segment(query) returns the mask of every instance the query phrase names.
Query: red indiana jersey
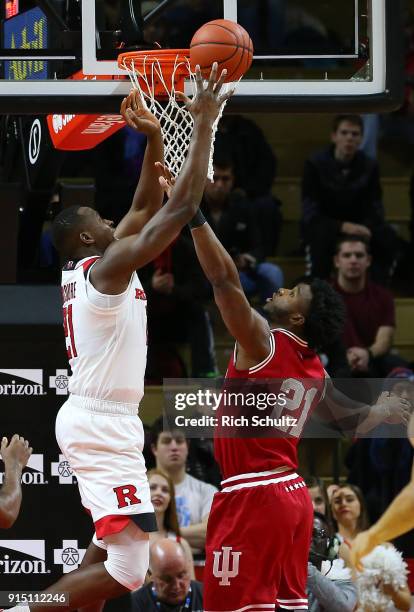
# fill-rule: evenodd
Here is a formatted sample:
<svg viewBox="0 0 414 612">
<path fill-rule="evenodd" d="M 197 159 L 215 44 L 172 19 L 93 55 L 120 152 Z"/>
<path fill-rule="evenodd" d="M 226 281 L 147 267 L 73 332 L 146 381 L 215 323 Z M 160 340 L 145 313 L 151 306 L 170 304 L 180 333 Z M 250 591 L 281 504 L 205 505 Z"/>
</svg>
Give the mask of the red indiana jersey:
<svg viewBox="0 0 414 612">
<path fill-rule="evenodd" d="M 245 394 L 251 380 L 250 390 L 259 385 L 261 380 L 266 379 L 270 385 L 269 390 L 274 392 L 276 387 L 283 400 L 277 410 L 278 421 L 288 422 L 288 426 L 283 425 L 272 430 L 272 437 L 249 437 L 234 435 L 230 437 L 222 437 L 224 429 L 219 425 L 214 441 L 215 457 L 219 465 L 224 480 L 237 475 L 270 471 L 285 465 L 293 470 L 297 469 L 297 447 L 304 427 L 309 417 L 324 395 L 326 380 L 326 374 L 319 358 L 306 342 L 294 334 L 283 329 L 271 330 L 270 341 L 271 346 L 269 355 L 262 362 L 247 370 L 237 370 L 235 366 L 237 345 L 230 360 L 226 376 L 227 386 L 240 381 L 239 392 L 243 389 Z M 219 420 L 226 412 L 222 400 L 218 413 Z M 261 410 L 254 410 L 259 418 L 266 414 Z"/>
</svg>

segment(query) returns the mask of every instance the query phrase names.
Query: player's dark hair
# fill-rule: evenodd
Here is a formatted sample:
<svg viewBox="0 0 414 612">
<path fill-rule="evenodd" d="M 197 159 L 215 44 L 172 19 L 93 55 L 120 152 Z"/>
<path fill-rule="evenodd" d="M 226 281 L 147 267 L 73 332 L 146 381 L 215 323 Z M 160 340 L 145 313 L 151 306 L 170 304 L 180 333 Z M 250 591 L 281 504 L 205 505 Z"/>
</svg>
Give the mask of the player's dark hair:
<svg viewBox="0 0 414 612">
<path fill-rule="evenodd" d="M 309 346 L 317 350 L 321 350 L 335 342 L 342 332 L 345 321 L 345 309 L 343 301 L 340 295 L 336 292 L 332 286 L 325 281 L 318 279 L 304 281 L 311 286 L 312 298 L 305 321 L 304 328 L 304 334 Z"/>
<path fill-rule="evenodd" d="M 371 252 L 369 239 L 367 237 L 359 235 L 348 235 L 342 234 L 336 243 L 335 251 L 335 255 L 338 255 L 341 247 L 343 243 L 349 242 L 354 243 L 359 242 L 365 245 L 367 253 L 370 254 Z"/>
<path fill-rule="evenodd" d="M 79 214 L 79 209 L 82 207 L 78 205 L 74 205 L 63 209 L 53 220 L 51 232 L 52 234 L 52 240 L 53 244 L 61 256 L 65 256 L 69 254 L 67 252 L 69 240 L 72 235 L 73 231 L 80 223 L 82 218 Z"/>
<path fill-rule="evenodd" d="M 341 123 L 346 122 L 350 123 L 359 127 L 362 135 L 364 132 L 364 126 L 363 121 L 361 116 L 356 114 L 342 114 L 336 116 L 333 121 L 332 128 L 333 132 L 337 131 Z"/>
</svg>

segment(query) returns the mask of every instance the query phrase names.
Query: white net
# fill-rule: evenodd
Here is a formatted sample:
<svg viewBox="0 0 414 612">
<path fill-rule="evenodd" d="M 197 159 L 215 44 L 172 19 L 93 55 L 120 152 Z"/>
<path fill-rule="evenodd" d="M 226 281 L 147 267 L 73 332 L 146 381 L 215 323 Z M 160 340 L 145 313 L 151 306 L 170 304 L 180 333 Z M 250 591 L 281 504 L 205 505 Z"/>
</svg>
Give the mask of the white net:
<svg viewBox="0 0 414 612">
<path fill-rule="evenodd" d="M 124 68 L 128 73 L 133 85 L 140 93 L 142 100 L 146 107 L 159 119 L 163 135 L 165 163 L 173 176 L 177 177 L 185 160 L 187 153 L 193 129 L 193 120 L 191 115 L 182 103 L 176 100 L 175 78 L 176 72 L 184 67 L 192 87 L 192 94 L 196 94 L 195 76 L 192 72 L 188 60 L 177 55 L 174 65 L 170 82 L 166 82 L 160 61 L 152 57 L 146 56 L 140 61 L 141 71 L 132 61 L 130 67 L 124 62 Z M 213 161 L 214 145 L 216 130 L 226 102 L 224 102 L 217 118 L 212 127 L 212 138 L 208 171 L 207 176 L 212 182 L 213 178 Z M 161 86 L 165 92 L 162 103 L 158 100 L 155 93 L 156 83 Z M 141 87 L 140 78 L 145 85 L 145 88 Z"/>
</svg>

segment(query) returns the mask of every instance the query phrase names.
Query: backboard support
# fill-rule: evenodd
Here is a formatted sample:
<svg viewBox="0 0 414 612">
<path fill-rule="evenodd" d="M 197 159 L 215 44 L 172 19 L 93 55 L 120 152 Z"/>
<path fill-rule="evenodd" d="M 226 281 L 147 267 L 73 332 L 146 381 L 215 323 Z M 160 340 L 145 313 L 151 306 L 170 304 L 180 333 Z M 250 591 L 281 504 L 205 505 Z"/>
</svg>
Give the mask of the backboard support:
<svg viewBox="0 0 414 612">
<path fill-rule="evenodd" d="M 114 113 L 118 111 L 121 100 L 130 90 L 130 83 L 118 67 L 116 57 L 126 49 L 125 45 L 154 47 L 156 42 L 164 46 L 188 47 L 192 34 L 203 22 L 222 17 L 240 22 L 251 34 L 255 47 L 254 61 L 251 69 L 237 85 L 235 96 L 228 103 L 227 112 L 383 112 L 399 108 L 403 98 L 403 31 L 400 0 L 288 0 L 202 0 L 195 2 L 180 0 L 142 2 L 135 0 L 108 3 L 104 0 L 81 0 L 81 12 L 76 12 L 77 3 L 54 0 L 22 0 L 19 4 L 19 13 L 2 21 L 0 97 L 0 113 L 27 114 L 66 113 Z M 69 77 L 81 69 L 85 80 L 74 80 Z"/>
</svg>

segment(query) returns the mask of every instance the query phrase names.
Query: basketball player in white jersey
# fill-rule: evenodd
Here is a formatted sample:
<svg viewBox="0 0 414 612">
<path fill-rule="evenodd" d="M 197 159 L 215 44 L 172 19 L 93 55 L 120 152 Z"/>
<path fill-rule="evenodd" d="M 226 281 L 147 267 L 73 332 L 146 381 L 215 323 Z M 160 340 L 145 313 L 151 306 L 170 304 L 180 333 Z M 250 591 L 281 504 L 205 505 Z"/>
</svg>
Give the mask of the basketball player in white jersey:
<svg viewBox="0 0 414 612">
<path fill-rule="evenodd" d="M 169 202 L 160 210 L 163 194 L 154 162 L 163 162 L 161 131 L 157 120 L 140 104 L 138 96 L 131 94 L 122 104 L 121 111 L 127 124 L 147 134 L 148 142 L 142 173 L 131 210 L 115 230 L 91 208 L 80 206 L 64 210 L 55 219 L 53 230 L 54 242 L 65 263 L 62 274 L 63 309 L 67 351 L 72 371 L 69 388 L 70 396 L 59 412 L 56 424 L 57 441 L 77 478 L 83 505 L 91 513 L 95 526 L 95 534 L 81 567 L 66 575 L 44 592 L 49 594 L 68 593 L 69 606 L 34 606 L 35 610 L 98 610 L 100 601 L 118 596 L 141 585 L 147 572 L 149 555 L 148 532 L 157 530 L 142 453 L 144 439 L 142 424 L 137 415 L 143 392 L 146 357 L 146 297 L 135 271 L 150 262 L 164 250 L 196 213 L 201 200 L 207 174 L 213 124 L 223 103 L 233 92 L 220 93 L 226 72 L 217 79 L 217 64 L 214 64 L 206 87 L 198 67 L 196 71 L 197 94 L 192 101 L 182 96 L 194 120 L 194 128 L 187 157 Z M 31 609 L 23 606 L 18 608 L 23 612 Z"/>
</svg>

